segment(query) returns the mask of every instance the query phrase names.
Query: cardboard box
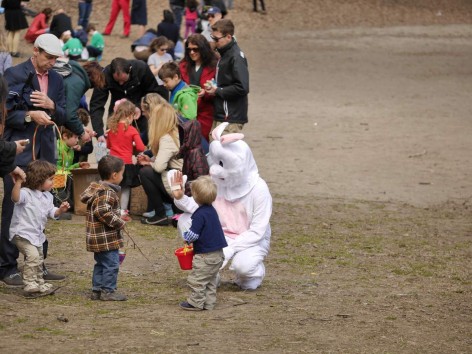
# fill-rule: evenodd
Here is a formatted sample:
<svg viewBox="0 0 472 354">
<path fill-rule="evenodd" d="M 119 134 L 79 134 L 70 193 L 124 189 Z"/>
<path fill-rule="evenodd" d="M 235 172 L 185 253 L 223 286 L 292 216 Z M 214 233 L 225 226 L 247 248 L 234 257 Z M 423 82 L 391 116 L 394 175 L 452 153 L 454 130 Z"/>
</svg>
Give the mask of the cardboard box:
<svg viewBox="0 0 472 354">
<path fill-rule="evenodd" d="M 72 169 L 73 186 L 74 208 L 74 213 L 77 215 L 86 215 L 86 205 L 80 201 L 80 196 L 83 191 L 89 186 L 91 182 L 95 181 L 99 181 L 100 179 L 96 165 L 91 165 L 91 168 L 85 169 Z"/>
<path fill-rule="evenodd" d="M 142 186 L 141 186 L 136 187 L 131 189 L 130 204 L 130 208 L 129 210 L 130 214 L 135 215 L 142 215 L 145 211 L 146 213 L 147 203 L 148 203 L 147 196 Z"/>
</svg>

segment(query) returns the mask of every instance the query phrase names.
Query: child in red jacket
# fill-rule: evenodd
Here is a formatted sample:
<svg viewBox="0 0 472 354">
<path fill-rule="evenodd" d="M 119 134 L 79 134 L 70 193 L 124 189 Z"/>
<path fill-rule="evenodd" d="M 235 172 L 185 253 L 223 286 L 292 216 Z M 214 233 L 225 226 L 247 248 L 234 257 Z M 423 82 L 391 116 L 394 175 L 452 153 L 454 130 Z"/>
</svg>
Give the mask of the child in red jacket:
<svg viewBox="0 0 472 354">
<path fill-rule="evenodd" d="M 110 150 L 110 155 L 121 158 L 125 164 L 125 171 L 121 185 L 121 213 L 124 220 L 129 221 L 128 208 L 131 187 L 135 187 L 140 185 L 137 167 L 133 162 L 133 156 L 134 152 L 140 153 L 146 149 L 138 131 L 132 124 L 141 114 L 140 110 L 131 102 L 125 99 L 115 102 L 114 113 L 109 119 L 108 124 L 107 146 Z"/>
</svg>

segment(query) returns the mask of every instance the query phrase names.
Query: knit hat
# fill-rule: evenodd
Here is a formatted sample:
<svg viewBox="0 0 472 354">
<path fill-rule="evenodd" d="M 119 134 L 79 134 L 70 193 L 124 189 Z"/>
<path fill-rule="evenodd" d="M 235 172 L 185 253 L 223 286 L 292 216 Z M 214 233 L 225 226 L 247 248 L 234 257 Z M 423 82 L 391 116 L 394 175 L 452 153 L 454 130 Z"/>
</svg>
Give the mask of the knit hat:
<svg viewBox="0 0 472 354">
<path fill-rule="evenodd" d="M 63 55 L 62 49 L 60 41 L 55 35 L 48 33 L 40 35 L 34 42 L 34 47 L 43 49 L 45 52 L 51 55 L 56 56 L 58 57 Z"/>
</svg>

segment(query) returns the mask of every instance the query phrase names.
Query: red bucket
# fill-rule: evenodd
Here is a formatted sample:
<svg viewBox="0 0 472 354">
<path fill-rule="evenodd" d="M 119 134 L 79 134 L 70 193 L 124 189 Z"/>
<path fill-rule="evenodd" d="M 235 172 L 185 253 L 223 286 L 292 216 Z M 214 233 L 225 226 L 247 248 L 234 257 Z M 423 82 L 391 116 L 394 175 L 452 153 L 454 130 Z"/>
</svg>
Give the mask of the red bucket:
<svg viewBox="0 0 472 354">
<path fill-rule="evenodd" d="M 176 255 L 182 270 L 191 270 L 192 268 L 192 263 L 194 254 L 193 249 L 193 247 L 185 246 L 175 250 L 175 255 Z"/>
</svg>

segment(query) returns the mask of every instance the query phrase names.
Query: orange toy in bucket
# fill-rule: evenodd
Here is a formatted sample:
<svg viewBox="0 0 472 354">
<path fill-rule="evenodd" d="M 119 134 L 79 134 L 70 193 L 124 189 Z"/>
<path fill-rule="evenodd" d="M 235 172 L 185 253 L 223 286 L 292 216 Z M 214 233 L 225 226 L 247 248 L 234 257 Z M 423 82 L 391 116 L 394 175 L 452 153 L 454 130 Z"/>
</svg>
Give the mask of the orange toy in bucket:
<svg viewBox="0 0 472 354">
<path fill-rule="evenodd" d="M 184 247 L 179 248 L 175 251 L 175 255 L 177 256 L 180 266 L 182 270 L 191 270 L 192 268 L 192 262 L 194 254 L 192 246 L 185 245 Z"/>
</svg>

